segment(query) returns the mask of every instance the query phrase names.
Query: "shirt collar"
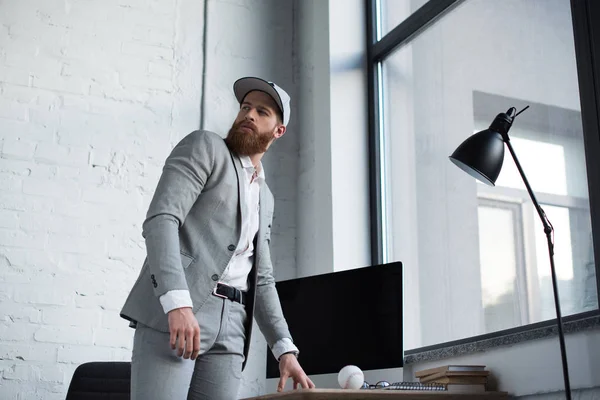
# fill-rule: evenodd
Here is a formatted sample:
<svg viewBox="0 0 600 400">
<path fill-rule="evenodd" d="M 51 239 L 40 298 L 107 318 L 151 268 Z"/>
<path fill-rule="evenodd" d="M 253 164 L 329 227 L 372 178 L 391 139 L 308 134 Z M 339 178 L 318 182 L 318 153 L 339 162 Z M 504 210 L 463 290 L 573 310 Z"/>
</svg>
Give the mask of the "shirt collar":
<svg viewBox="0 0 600 400">
<path fill-rule="evenodd" d="M 249 156 L 240 156 L 240 159 L 243 167 L 246 172 L 250 175 L 254 173 L 255 169 L 253 165 Z M 263 167 L 262 162 L 259 162 L 258 167 L 258 178 L 264 180 L 265 178 L 264 168 Z"/>
</svg>

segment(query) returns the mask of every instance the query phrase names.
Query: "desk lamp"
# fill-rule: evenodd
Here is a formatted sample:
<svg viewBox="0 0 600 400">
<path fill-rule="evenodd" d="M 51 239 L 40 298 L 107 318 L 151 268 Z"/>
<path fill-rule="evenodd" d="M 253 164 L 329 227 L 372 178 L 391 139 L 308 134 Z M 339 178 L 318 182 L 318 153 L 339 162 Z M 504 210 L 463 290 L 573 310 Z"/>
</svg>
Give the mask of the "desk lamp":
<svg viewBox="0 0 600 400">
<path fill-rule="evenodd" d="M 494 186 L 502 167 L 504 156 L 504 143 L 507 146 L 520 174 L 535 208 L 542 222 L 547 239 L 550 263 L 553 290 L 562 362 L 565 391 L 567 400 L 571 400 L 571 394 L 565 345 L 563 329 L 563 323 L 561 314 L 554 260 L 553 228 L 545 213 L 539 204 L 532 190 L 510 142 L 508 132 L 515 118 L 529 107 L 529 105 L 518 113 L 513 106 L 507 112 L 498 114 L 488 129 L 475 133 L 464 141 L 453 153 L 449 158 L 456 166 L 487 185 Z"/>
</svg>

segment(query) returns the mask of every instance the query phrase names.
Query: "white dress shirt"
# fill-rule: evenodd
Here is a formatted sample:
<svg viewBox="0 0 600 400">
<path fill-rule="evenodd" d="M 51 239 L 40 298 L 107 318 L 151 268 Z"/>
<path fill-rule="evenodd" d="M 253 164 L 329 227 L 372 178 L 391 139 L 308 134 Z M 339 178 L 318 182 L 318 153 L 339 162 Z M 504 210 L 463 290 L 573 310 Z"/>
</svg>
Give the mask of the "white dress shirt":
<svg viewBox="0 0 600 400">
<path fill-rule="evenodd" d="M 234 255 L 225 270 L 220 282 L 244 291 L 248 290 L 248 276 L 252 268 L 254 252 L 253 239 L 257 233 L 259 226 L 259 202 L 261 185 L 265 183 L 265 175 L 261 162 L 256 169 L 248 156 L 242 156 L 240 159 L 247 178 L 244 182 L 246 195 L 242 202 L 241 206 L 245 208 L 245 217 L 242 221 L 242 232 Z M 192 301 L 188 290 L 173 290 L 165 293 L 159 299 L 165 313 L 177 308 L 192 307 Z M 282 354 L 292 352 L 298 353 L 298 349 L 289 338 L 283 338 L 276 342 L 270 350 L 278 361 Z"/>
</svg>

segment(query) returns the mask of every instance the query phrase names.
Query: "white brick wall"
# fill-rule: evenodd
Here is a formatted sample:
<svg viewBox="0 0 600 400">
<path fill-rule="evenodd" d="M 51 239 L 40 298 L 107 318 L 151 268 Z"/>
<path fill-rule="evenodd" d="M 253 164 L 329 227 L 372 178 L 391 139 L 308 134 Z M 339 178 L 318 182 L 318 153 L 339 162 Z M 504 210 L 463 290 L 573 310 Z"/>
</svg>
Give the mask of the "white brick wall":
<svg viewBox="0 0 600 400">
<path fill-rule="evenodd" d="M 89 360 L 130 360 L 132 331 L 117 314 L 140 268 L 145 253 L 140 226 L 166 154 L 179 138 L 199 126 L 203 5 L 199 0 L 11 0 L 0 2 L 0 399 L 63 399 L 75 367 Z"/>
</svg>

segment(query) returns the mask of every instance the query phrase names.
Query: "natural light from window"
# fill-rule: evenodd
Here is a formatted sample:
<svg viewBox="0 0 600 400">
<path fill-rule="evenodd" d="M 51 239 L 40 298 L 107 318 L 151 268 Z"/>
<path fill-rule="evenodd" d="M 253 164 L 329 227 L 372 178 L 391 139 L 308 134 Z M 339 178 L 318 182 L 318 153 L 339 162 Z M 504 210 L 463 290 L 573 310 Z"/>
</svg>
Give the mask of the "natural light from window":
<svg viewBox="0 0 600 400">
<path fill-rule="evenodd" d="M 554 257 L 556 274 L 558 279 L 563 280 L 569 280 L 573 279 L 573 259 L 571 237 L 571 227 L 569 215 L 569 211 L 567 208 L 547 205 L 541 205 L 554 228 L 554 242 L 555 252 Z M 550 277 L 550 266 L 548 249 L 546 236 L 544 232 L 542 224 L 540 220 L 536 218 L 535 229 L 535 239 L 537 262 L 537 273 L 539 278 Z"/>
<path fill-rule="evenodd" d="M 548 193 L 559 195 L 567 195 L 567 185 L 564 147 L 561 145 L 515 137 L 511 137 L 511 142 L 520 163 L 532 188 L 535 193 L 539 192 Z M 508 149 L 505 149 L 504 160 L 502 170 L 496 182 L 496 186 L 525 189 L 523 181 Z"/>
<path fill-rule="evenodd" d="M 480 247 L 482 298 L 483 307 L 486 307 L 497 303 L 499 298 L 513 292 L 516 276 L 516 251 L 514 218 L 512 210 L 497 207 L 479 206 L 478 211 L 479 225 L 480 229 L 479 233 Z"/>
</svg>

